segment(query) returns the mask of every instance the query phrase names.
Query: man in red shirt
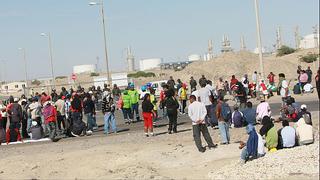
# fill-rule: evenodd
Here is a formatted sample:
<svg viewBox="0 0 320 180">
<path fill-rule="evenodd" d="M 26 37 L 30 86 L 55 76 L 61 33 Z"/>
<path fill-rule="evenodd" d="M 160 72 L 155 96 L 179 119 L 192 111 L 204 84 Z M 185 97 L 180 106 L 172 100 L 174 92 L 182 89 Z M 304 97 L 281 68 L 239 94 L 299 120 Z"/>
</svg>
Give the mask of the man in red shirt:
<svg viewBox="0 0 320 180">
<path fill-rule="evenodd" d="M 46 126 L 49 130 L 49 138 L 54 142 L 56 142 L 57 141 L 56 136 L 56 128 L 57 116 L 57 112 L 55 108 L 50 101 L 46 101 L 44 104 L 43 109 L 43 114 L 45 121 Z"/>
<path fill-rule="evenodd" d="M 235 75 L 232 75 L 232 77 L 230 81 L 230 89 L 232 90 L 234 86 L 235 86 L 238 81 L 235 77 Z"/>
<path fill-rule="evenodd" d="M 275 81 L 274 80 L 275 74 L 274 76 L 273 72 L 270 72 L 270 73 L 267 78 L 268 78 L 269 82 L 269 84 L 273 86 Z"/>
</svg>

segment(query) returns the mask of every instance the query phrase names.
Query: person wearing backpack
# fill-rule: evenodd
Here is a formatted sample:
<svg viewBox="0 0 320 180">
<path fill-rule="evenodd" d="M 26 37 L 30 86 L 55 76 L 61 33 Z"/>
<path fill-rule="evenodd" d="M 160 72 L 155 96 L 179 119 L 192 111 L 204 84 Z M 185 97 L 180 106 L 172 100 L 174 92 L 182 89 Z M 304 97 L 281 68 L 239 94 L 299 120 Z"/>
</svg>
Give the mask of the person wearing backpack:
<svg viewBox="0 0 320 180">
<path fill-rule="evenodd" d="M 232 122 L 231 122 L 233 126 L 233 127 L 238 128 L 243 127 L 244 122 L 244 118 L 243 113 L 239 111 L 239 108 L 236 104 L 234 107 L 234 112 L 232 114 Z"/>
<path fill-rule="evenodd" d="M 57 141 L 56 136 L 56 129 L 57 115 L 57 111 L 53 105 L 52 106 L 53 102 L 47 101 L 43 104 L 43 117 L 44 115 L 45 124 L 47 127 L 49 131 L 49 138 L 54 142 L 56 142 Z"/>
<path fill-rule="evenodd" d="M 216 116 L 218 119 L 218 125 L 220 132 L 220 133 L 222 140 L 221 144 L 224 145 L 224 144 L 228 144 L 230 143 L 229 126 L 229 121 L 230 121 L 232 117 L 231 109 L 227 103 L 225 103 L 223 97 L 219 97 L 218 106 L 217 104 L 216 112 Z"/>
<path fill-rule="evenodd" d="M 302 111 L 298 112 L 297 118 L 298 120 L 302 118 L 305 120 L 305 123 L 312 126 L 312 122 L 311 113 L 307 110 L 307 106 L 304 104 L 302 105 L 301 106 L 301 110 Z"/>
</svg>

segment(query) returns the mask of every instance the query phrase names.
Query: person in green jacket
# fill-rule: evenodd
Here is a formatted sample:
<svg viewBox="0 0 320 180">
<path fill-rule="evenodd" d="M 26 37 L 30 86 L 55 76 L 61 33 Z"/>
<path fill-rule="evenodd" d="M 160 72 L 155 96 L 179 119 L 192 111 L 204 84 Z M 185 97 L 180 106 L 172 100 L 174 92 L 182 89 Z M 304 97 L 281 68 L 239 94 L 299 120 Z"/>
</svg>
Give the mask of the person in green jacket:
<svg viewBox="0 0 320 180">
<path fill-rule="evenodd" d="M 260 135 L 263 136 L 265 135 L 266 139 L 266 146 L 270 152 L 273 152 L 277 150 L 278 140 L 278 136 L 277 131 L 272 121 L 269 116 L 264 116 L 262 120 L 262 125 L 263 125 L 260 130 Z"/>
<path fill-rule="evenodd" d="M 130 124 L 131 123 L 133 118 L 132 116 L 131 109 L 132 105 L 131 102 L 131 98 L 129 94 L 128 95 L 128 91 L 127 89 L 123 92 L 122 97 L 123 104 L 122 106 L 122 110 L 124 118 L 126 124 Z"/>
<path fill-rule="evenodd" d="M 129 89 L 128 93 L 131 98 L 131 111 L 132 109 L 131 113 L 133 118 L 134 114 L 135 113 L 136 120 L 137 122 L 140 121 L 139 110 L 139 95 L 138 91 L 134 88 L 134 84 L 132 83 L 130 84 L 129 85 Z"/>
</svg>

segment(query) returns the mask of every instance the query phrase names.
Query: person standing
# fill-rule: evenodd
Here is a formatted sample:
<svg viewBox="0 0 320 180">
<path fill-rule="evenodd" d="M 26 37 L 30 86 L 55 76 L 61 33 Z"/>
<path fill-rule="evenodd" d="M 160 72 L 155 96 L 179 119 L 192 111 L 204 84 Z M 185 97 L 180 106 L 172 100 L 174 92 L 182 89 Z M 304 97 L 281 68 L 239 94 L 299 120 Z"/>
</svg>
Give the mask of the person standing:
<svg viewBox="0 0 320 180">
<path fill-rule="evenodd" d="M 112 91 L 113 98 L 114 98 L 115 103 L 116 105 L 119 100 L 121 95 L 121 91 L 119 87 L 118 88 L 117 84 L 114 84 Z"/>
<path fill-rule="evenodd" d="M 9 99 L 9 104 L 7 107 L 7 111 L 9 119 L 9 128 L 8 127 L 8 122 L 7 125 L 7 129 L 9 129 L 9 133 L 10 132 L 14 132 L 13 131 L 17 132 L 18 137 L 22 137 L 20 135 L 19 129 L 20 129 L 23 116 L 22 107 L 18 104 L 19 98 L 13 98 L 12 95 Z M 19 140 L 19 138 L 14 140 L 15 141 Z"/>
<path fill-rule="evenodd" d="M 275 75 L 272 73 L 274 72 L 270 72 L 270 73 L 267 77 L 269 81 L 269 84 L 272 86 L 274 86 L 275 81 L 275 77 L 274 79 Z"/>
<path fill-rule="evenodd" d="M 174 89 L 175 87 L 175 82 L 172 76 L 170 76 L 170 78 L 167 82 L 167 83 L 169 87 L 170 88 Z"/>
<path fill-rule="evenodd" d="M 285 78 L 285 74 L 281 73 L 279 75 L 279 80 L 278 89 L 280 89 L 280 94 L 282 98 L 282 106 L 286 104 L 285 103 L 288 97 L 290 96 L 289 85 Z"/>
<path fill-rule="evenodd" d="M 7 123 L 7 116 L 6 107 L 2 100 L 0 100 L 0 113 L 2 117 L 2 122 L 1 120 L 0 128 L 2 125 L 3 129 L 6 129 Z"/>
<path fill-rule="evenodd" d="M 206 84 L 207 82 L 207 80 L 205 76 L 203 74 L 202 76 L 199 80 L 199 84 L 201 87 L 201 84 Z"/>
<path fill-rule="evenodd" d="M 232 75 L 230 82 L 230 89 L 232 90 L 234 86 L 235 86 L 238 81 L 235 76 L 236 75 Z"/>
<path fill-rule="evenodd" d="M 110 92 L 106 91 L 108 93 L 104 94 L 104 95 L 102 103 L 102 112 L 104 115 L 104 131 L 105 135 L 108 135 L 109 131 L 109 123 L 111 124 L 111 128 L 114 133 L 117 133 L 116 122 L 115 116 L 114 114 L 115 110 L 115 106 L 113 100 L 113 99 Z"/>
<path fill-rule="evenodd" d="M 71 102 L 71 105 L 70 109 L 72 113 L 72 122 L 71 131 L 71 135 L 77 137 L 81 135 L 86 135 L 86 126 L 84 122 L 82 121 L 83 115 L 82 113 L 83 109 L 83 104 L 78 94 L 74 94 L 73 98 Z"/>
<path fill-rule="evenodd" d="M 158 116 L 158 101 L 155 94 L 155 90 L 152 88 L 150 88 L 150 100 L 153 106 L 153 119 L 156 120 L 157 120 Z"/>
<path fill-rule="evenodd" d="M 187 84 L 183 83 L 181 88 L 179 89 L 178 94 L 181 106 L 180 109 L 180 113 L 185 114 L 185 111 L 187 99 L 187 92 L 186 85 Z"/>
<path fill-rule="evenodd" d="M 315 76 L 316 86 L 318 97 L 319 100 L 320 98 L 320 67 L 317 72 L 317 75 Z"/>
<path fill-rule="evenodd" d="M 196 91 L 197 82 L 196 81 L 193 77 L 194 76 L 191 76 L 190 81 L 191 95 L 192 93 L 192 92 Z"/>
<path fill-rule="evenodd" d="M 133 117 L 131 111 L 131 106 L 132 108 L 131 102 L 131 98 L 129 94 L 128 95 L 128 90 L 126 90 L 128 89 L 124 90 L 122 97 L 123 104 L 122 105 L 122 110 L 124 118 L 126 124 L 131 124 L 132 122 Z"/>
<path fill-rule="evenodd" d="M 235 93 L 235 97 L 239 100 L 240 104 L 240 110 L 242 110 L 246 108 L 247 96 L 245 88 L 241 82 L 237 82 L 236 85 L 235 90 L 234 88 Z"/>
<path fill-rule="evenodd" d="M 245 74 L 241 81 L 242 84 L 245 89 L 246 95 L 248 95 L 249 91 L 249 81 L 248 76 L 249 75 Z"/>
<path fill-rule="evenodd" d="M 64 100 L 65 96 L 58 95 L 58 99 L 55 103 L 55 104 L 57 111 L 57 121 L 58 129 L 61 131 L 62 130 L 61 125 L 62 123 L 62 126 L 65 132 L 66 128 L 65 121 L 65 102 Z"/>
<path fill-rule="evenodd" d="M 308 76 L 308 80 L 307 83 L 311 83 L 312 81 L 312 71 L 309 65 L 307 69 L 305 72 L 306 72 Z"/>
<path fill-rule="evenodd" d="M 194 138 L 195 143 L 200 153 L 201 152 L 205 152 L 206 148 L 202 146 L 201 139 L 201 133 L 200 135 L 201 132 L 203 136 L 207 143 L 209 148 L 215 148 L 217 145 L 214 144 L 210 135 L 207 128 L 205 120 L 207 113 L 207 111 L 203 103 L 196 101 L 196 97 L 193 95 L 191 95 L 190 98 L 190 104 L 188 108 L 188 115 L 192 121 L 193 136 Z"/>
<path fill-rule="evenodd" d="M 95 107 L 94 101 L 92 99 L 90 94 L 88 93 L 87 92 L 86 97 L 83 103 L 84 111 L 85 116 L 86 114 L 87 120 L 87 130 L 90 134 L 91 133 L 93 132 L 93 128 L 95 124 L 94 123 Z"/>
<path fill-rule="evenodd" d="M 231 119 L 232 113 L 231 115 L 231 110 L 228 104 L 224 102 L 224 101 L 223 97 L 219 97 L 219 99 L 216 110 L 216 116 L 218 120 L 218 125 L 222 139 L 221 145 L 222 144 L 229 144 L 230 142 L 229 126 L 229 122 Z"/>
<path fill-rule="evenodd" d="M 222 77 L 220 77 L 218 83 L 217 82 L 217 87 L 216 88 L 218 93 L 218 97 L 223 96 L 224 98 L 225 92 L 225 85 L 223 80 Z"/>
<path fill-rule="evenodd" d="M 253 71 L 255 72 L 252 74 L 252 82 L 256 85 L 258 83 L 258 79 L 256 78 L 258 78 L 257 71 Z"/>
<path fill-rule="evenodd" d="M 57 112 L 54 106 L 52 105 L 53 103 L 49 101 L 46 101 L 43 106 L 43 114 L 45 121 L 46 126 L 48 127 L 49 133 L 49 139 L 50 137 L 51 141 L 55 142 L 59 139 L 56 139 L 56 128 L 57 116 Z"/>
<path fill-rule="evenodd" d="M 153 123 L 152 119 L 153 109 L 154 107 L 152 103 L 151 104 L 150 94 L 145 94 L 144 99 L 142 103 L 143 116 L 144 122 L 144 132 L 146 137 L 149 137 L 148 131 L 149 131 L 151 136 L 153 136 Z"/>
<path fill-rule="evenodd" d="M 175 99 L 175 94 L 174 89 L 168 89 L 170 90 L 166 91 L 165 100 L 165 104 L 167 111 L 168 118 L 169 120 L 169 124 L 168 133 L 171 134 L 173 130 L 173 133 L 177 133 L 177 114 L 178 112 L 179 104 L 176 98 Z"/>
<path fill-rule="evenodd" d="M 133 116 L 134 118 L 134 112 L 135 114 L 137 123 L 139 120 L 140 122 L 139 107 L 139 95 L 138 91 L 134 88 L 134 84 L 131 83 L 129 87 L 128 95 L 129 93 L 131 100 L 132 117 Z"/>
</svg>

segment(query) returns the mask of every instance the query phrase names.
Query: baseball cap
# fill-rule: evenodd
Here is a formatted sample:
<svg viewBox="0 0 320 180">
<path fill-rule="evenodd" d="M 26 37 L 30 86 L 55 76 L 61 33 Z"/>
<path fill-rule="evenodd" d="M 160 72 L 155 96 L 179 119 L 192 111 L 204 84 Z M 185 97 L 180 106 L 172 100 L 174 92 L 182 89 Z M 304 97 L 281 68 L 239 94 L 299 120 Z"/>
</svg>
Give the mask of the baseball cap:
<svg viewBox="0 0 320 180">
<path fill-rule="evenodd" d="M 303 104 L 301 105 L 301 109 L 307 109 L 307 105 Z"/>
</svg>

